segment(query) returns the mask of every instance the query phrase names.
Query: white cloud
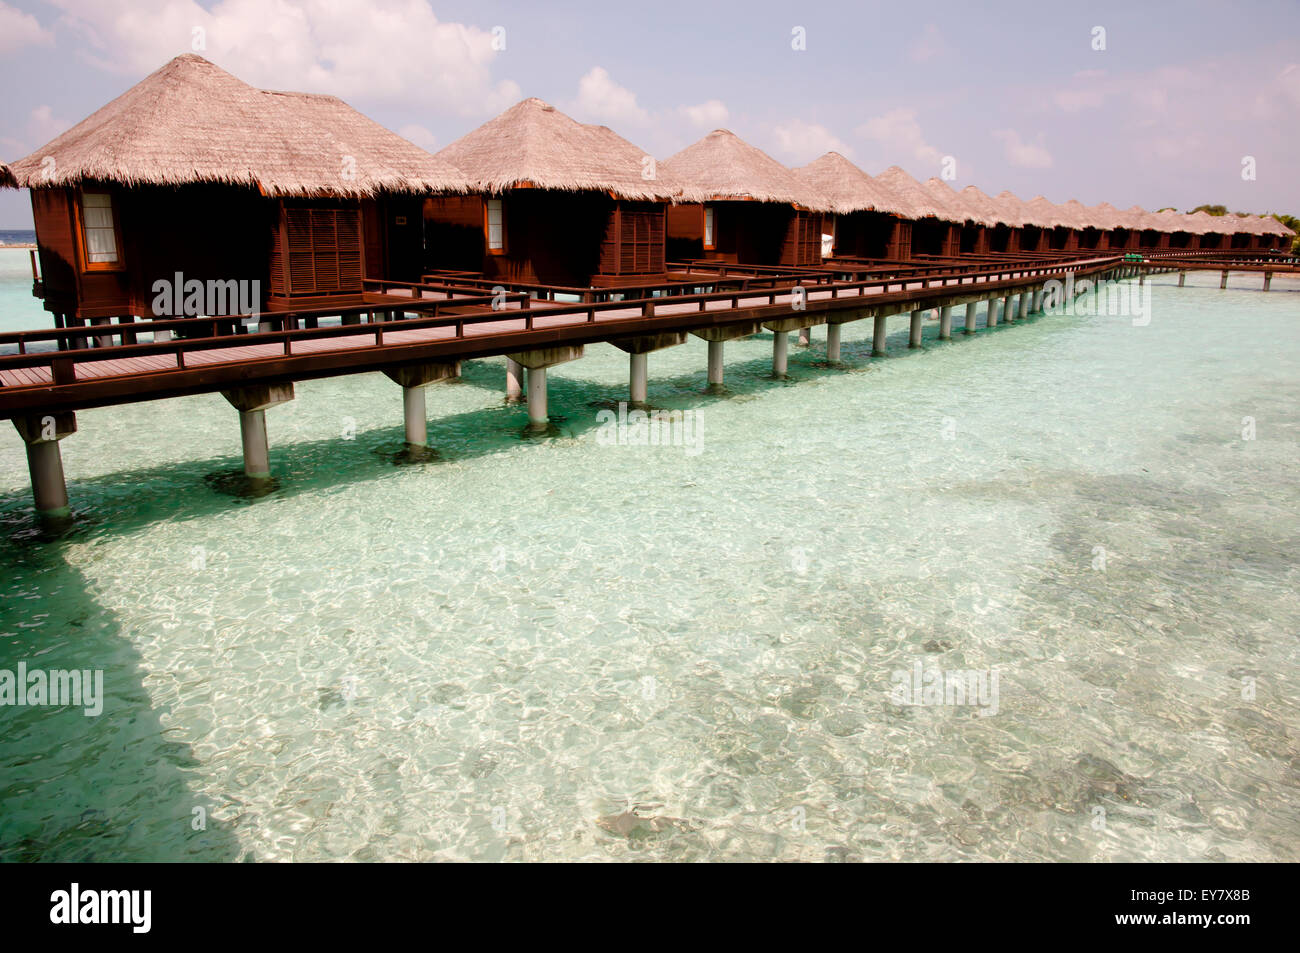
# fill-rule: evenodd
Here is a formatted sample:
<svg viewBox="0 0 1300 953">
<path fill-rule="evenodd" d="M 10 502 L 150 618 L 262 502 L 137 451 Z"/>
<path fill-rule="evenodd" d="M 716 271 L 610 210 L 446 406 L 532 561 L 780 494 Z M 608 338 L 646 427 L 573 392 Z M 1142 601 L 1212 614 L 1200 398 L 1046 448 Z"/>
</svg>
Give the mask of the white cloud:
<svg viewBox="0 0 1300 953">
<path fill-rule="evenodd" d="M 85 40 L 85 57 L 105 70 L 131 74 L 149 73 L 179 53 L 197 52 L 246 81 L 260 87 L 332 93 L 341 97 L 405 102 L 466 114 L 500 110 L 522 97 L 517 83 L 491 77 L 496 55 L 491 30 L 438 20 L 427 0 L 400 0 L 380 7 L 365 0 L 218 0 L 209 10 L 190 0 L 50 0 L 64 11 L 59 23 Z M 202 48 L 195 49 L 197 30 L 202 32 Z"/>
<path fill-rule="evenodd" d="M 899 164 L 914 158 L 927 166 L 938 166 L 943 156 L 940 150 L 926 142 L 914 110 L 900 108 L 871 119 L 854 130 L 857 135 L 879 143 L 887 154 L 886 165 Z"/>
<path fill-rule="evenodd" d="M 698 127 L 717 128 L 724 126 L 729 118 L 729 112 L 724 103 L 717 99 L 710 99 L 697 105 L 680 107 L 680 111 L 688 120 L 691 124 Z"/>
<path fill-rule="evenodd" d="M 433 133 L 425 127 L 417 124 L 407 124 L 400 127 L 396 133 L 416 145 L 430 152 L 437 152 L 437 140 Z"/>
<path fill-rule="evenodd" d="M 1045 147 L 1036 143 L 1025 143 L 1017 131 L 1010 129 L 1002 129 L 993 131 L 993 136 L 1003 144 L 1005 158 L 1011 165 L 1026 168 L 1050 168 L 1053 164 L 1052 157 Z"/>
<path fill-rule="evenodd" d="M 786 123 L 774 126 L 772 131 L 776 141 L 774 150 L 798 164 L 805 163 L 817 158 L 829 151 L 835 151 L 847 156 L 851 155 L 853 149 L 820 124 L 808 123 L 799 119 L 794 119 Z"/>
<path fill-rule="evenodd" d="M 0 137 L 0 144 L 5 154 L 15 159 L 25 156 L 53 139 L 72 125 L 69 121 L 54 116 L 49 105 L 41 105 L 32 109 L 19 135 Z"/>
<path fill-rule="evenodd" d="M 924 27 L 921 35 L 909 45 L 908 52 L 909 58 L 914 62 L 920 63 L 927 62 L 945 55 L 948 51 L 947 45 L 938 28 L 935 24 L 931 23 Z"/>
<path fill-rule="evenodd" d="M 41 26 L 39 22 L 31 15 L 15 8 L 6 3 L 0 2 L 0 53 L 10 53 L 29 46 L 47 46 L 53 42 L 53 34 Z"/>
<path fill-rule="evenodd" d="M 613 80 L 606 69 L 598 66 L 593 68 L 580 79 L 577 98 L 572 109 L 587 118 L 611 122 L 646 123 L 650 116 L 637 102 L 635 94 Z"/>
</svg>

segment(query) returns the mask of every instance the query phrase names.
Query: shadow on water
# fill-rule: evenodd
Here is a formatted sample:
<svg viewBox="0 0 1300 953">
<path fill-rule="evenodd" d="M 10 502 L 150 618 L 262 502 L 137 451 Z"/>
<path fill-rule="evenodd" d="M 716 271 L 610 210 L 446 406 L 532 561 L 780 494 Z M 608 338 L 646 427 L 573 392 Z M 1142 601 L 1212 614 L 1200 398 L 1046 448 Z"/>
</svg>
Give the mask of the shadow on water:
<svg viewBox="0 0 1300 953">
<path fill-rule="evenodd" d="M 214 805 L 190 788 L 198 762 L 188 744 L 173 739 L 165 725 L 166 711 L 153 708 L 145 685 L 143 660 L 112 614 L 96 603 L 85 576 L 65 560 L 66 540 L 50 542 L 29 535 L 0 543 L 0 560 L 7 568 L 8 582 L 0 609 L 0 670 L 17 674 L 20 661 L 28 670 L 101 670 L 103 681 L 102 712 L 88 717 L 85 707 L 2 706 L 0 714 L 0 861 L 232 861 L 241 852 L 233 832 L 213 816 Z"/>
</svg>

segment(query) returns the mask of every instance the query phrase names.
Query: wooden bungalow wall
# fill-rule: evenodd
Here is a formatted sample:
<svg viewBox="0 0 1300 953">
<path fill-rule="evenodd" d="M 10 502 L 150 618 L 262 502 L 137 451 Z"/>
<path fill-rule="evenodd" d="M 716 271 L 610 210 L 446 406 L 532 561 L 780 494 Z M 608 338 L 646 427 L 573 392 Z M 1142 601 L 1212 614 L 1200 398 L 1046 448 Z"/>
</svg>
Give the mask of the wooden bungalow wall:
<svg viewBox="0 0 1300 953">
<path fill-rule="evenodd" d="M 665 273 L 665 203 L 617 201 L 600 192 L 575 193 L 516 188 L 503 195 L 504 249 L 499 253 L 488 251 L 485 222 L 487 197 L 480 195 L 434 197 L 424 202 L 428 268 L 481 272 L 487 279 L 585 288 L 595 276 L 657 275 Z"/>
<path fill-rule="evenodd" d="M 750 201 L 707 202 L 714 215 L 714 248 L 704 248 L 705 204 L 689 203 L 669 206 L 667 220 L 668 254 L 669 260 L 702 259 L 738 264 L 799 266 L 819 264 L 821 260 L 822 215 L 796 209 L 791 205 Z"/>
<path fill-rule="evenodd" d="M 840 256 L 873 259 L 903 259 L 910 257 L 911 241 L 910 223 L 901 221 L 894 215 L 870 211 L 859 211 L 835 216 L 835 254 Z"/>
</svg>

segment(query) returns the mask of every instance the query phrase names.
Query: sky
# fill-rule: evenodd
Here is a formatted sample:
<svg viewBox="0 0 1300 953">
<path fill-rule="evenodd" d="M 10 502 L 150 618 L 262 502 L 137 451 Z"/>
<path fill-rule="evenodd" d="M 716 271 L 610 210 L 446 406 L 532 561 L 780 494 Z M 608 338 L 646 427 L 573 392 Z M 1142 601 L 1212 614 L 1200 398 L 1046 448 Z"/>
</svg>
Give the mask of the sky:
<svg viewBox="0 0 1300 953">
<path fill-rule="evenodd" d="M 265 88 L 331 93 L 427 150 L 436 151 L 524 97 L 538 96 L 584 122 L 603 123 L 662 160 L 715 128 L 727 128 L 789 165 L 803 165 L 829 150 L 840 152 L 874 175 L 895 164 L 921 179 L 953 170 L 950 185 L 1066 201 L 1187 210 L 1202 203 L 1223 204 L 1235 211 L 1300 213 L 1300 48 L 1300 4 L 1293 0 L 1057 3 L 1004 1 L 992 3 L 750 2 L 508 3 L 468 0 L 0 0 L 0 160 L 25 157 L 180 53 L 198 52 L 246 82 Z M 0 189 L 0 227 L 31 227 L 29 194 Z"/>
</svg>

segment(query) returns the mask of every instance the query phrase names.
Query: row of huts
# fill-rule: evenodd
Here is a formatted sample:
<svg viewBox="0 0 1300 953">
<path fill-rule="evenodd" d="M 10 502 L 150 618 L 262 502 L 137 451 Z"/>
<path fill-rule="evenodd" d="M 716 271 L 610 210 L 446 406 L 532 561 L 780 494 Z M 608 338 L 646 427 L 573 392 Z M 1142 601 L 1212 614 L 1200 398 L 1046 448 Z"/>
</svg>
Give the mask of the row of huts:
<svg viewBox="0 0 1300 953">
<path fill-rule="evenodd" d="M 721 129 L 660 163 L 606 127 L 581 124 L 540 100 L 527 99 L 432 155 L 329 96 L 255 89 L 195 54 L 178 57 L 35 153 L 0 170 L 0 185 L 31 190 L 41 269 L 38 291 L 57 321 L 157 315 L 158 280 L 258 280 L 264 312 L 367 301 L 366 279 L 418 282 L 431 275 L 573 289 L 636 287 L 670 276 L 676 263 L 704 260 L 776 268 L 823 267 L 826 247 L 842 262 L 899 263 L 920 259 L 1165 249 L 1271 249 L 1289 246 L 1292 233 L 1272 217 L 1191 215 L 1021 199 L 1007 191 L 992 197 L 972 186 L 957 191 L 937 178 L 921 183 L 896 166 L 872 177 L 835 152 L 795 170 Z"/>
</svg>

